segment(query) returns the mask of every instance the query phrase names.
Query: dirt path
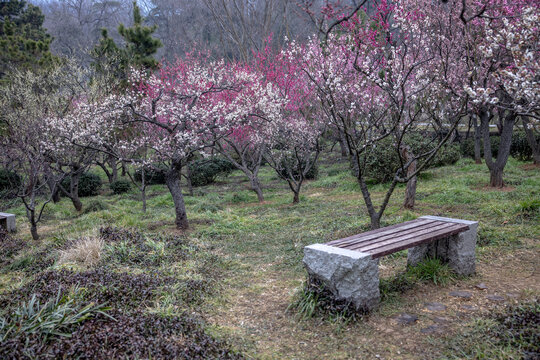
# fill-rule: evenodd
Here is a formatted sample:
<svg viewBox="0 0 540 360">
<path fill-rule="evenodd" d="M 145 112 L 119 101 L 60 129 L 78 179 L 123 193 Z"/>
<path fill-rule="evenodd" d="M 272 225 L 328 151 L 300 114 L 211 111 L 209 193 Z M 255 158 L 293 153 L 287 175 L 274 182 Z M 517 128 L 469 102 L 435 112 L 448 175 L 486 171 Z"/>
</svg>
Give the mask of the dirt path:
<svg viewBox="0 0 540 360">
<path fill-rule="evenodd" d="M 365 319 L 352 324 L 340 326 L 319 320 L 299 321 L 286 311 L 295 288 L 301 285 L 301 279 L 288 279 L 286 274 L 272 271 L 268 266 L 264 276 L 254 276 L 241 288 L 234 286 L 227 290 L 228 296 L 227 306 L 220 308 L 211 316 L 210 321 L 238 339 L 237 344 L 251 357 L 266 359 L 343 359 L 350 358 L 403 359 L 430 359 L 439 356 L 439 349 L 431 343 L 429 338 L 451 336 L 473 318 L 509 303 L 529 298 L 540 293 L 540 266 L 538 262 L 540 252 L 536 246 L 513 252 L 495 250 L 481 255 L 477 265 L 477 275 L 468 279 L 456 281 L 445 287 L 428 284 L 420 284 L 401 295 L 398 304 L 382 304 L 381 309 Z M 402 259 L 385 267 L 383 273 L 393 272 L 391 267 L 405 266 Z"/>
</svg>

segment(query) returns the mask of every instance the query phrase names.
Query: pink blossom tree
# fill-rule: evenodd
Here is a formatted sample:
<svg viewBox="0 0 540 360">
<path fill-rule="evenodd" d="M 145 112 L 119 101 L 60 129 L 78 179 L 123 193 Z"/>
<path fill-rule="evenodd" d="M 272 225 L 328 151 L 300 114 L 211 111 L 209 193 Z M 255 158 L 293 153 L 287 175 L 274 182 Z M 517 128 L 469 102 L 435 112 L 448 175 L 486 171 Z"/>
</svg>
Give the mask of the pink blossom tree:
<svg viewBox="0 0 540 360">
<path fill-rule="evenodd" d="M 236 64 L 237 70 L 252 74 L 253 79 L 249 86 L 244 89 L 245 96 L 242 103 L 245 111 L 228 118 L 229 130 L 214 136 L 212 148 L 221 154 L 248 177 L 252 189 L 256 194 L 259 202 L 264 202 L 262 187 L 258 176 L 266 153 L 272 147 L 274 134 L 283 115 L 282 110 L 287 101 L 280 92 L 279 87 L 265 78 L 263 72 L 253 66 Z"/>
<path fill-rule="evenodd" d="M 163 67 L 153 74 L 140 71 L 132 71 L 127 92 L 122 94 L 114 94 L 102 99 L 89 99 L 78 106 L 64 119 L 50 120 L 58 126 L 63 123 L 80 130 L 71 134 L 70 141 L 78 146 L 100 150 L 125 162 L 129 162 L 148 169 L 161 165 L 161 171 L 165 168 L 166 183 L 175 205 L 176 226 L 182 230 L 189 227 L 180 181 L 181 169 L 196 151 L 204 153 L 207 147 L 238 128 L 247 125 L 250 118 L 259 118 L 261 113 L 268 114 L 273 111 L 279 116 L 279 107 L 272 102 L 274 95 L 271 87 L 264 86 L 258 75 L 247 68 L 221 61 L 208 62 L 206 56 L 190 56 L 185 59 Z"/>
<path fill-rule="evenodd" d="M 267 147 L 264 157 L 280 178 L 286 181 L 293 194 L 293 203 L 298 203 L 300 191 L 303 183 L 315 167 L 320 153 L 322 149 L 320 139 L 326 128 L 326 124 L 317 102 L 316 93 L 307 75 L 301 68 L 302 61 L 300 53 L 293 53 L 285 49 L 277 53 L 273 52 L 270 47 L 266 46 L 263 51 L 256 54 L 256 66 L 263 73 L 266 80 L 277 87 L 281 96 L 285 102 L 282 108 L 282 116 L 272 124 L 272 131 L 268 138 L 271 145 Z"/>
<path fill-rule="evenodd" d="M 431 24 L 422 20 L 422 15 L 410 8 L 406 2 L 398 2 L 393 5 L 381 0 L 376 9 L 369 12 L 361 10 L 346 16 L 333 13 L 329 15 L 336 17 L 334 29 L 339 31 L 327 31 L 323 41 L 313 40 L 305 47 L 298 47 L 292 51 L 303 52 L 305 61 L 303 68 L 316 88 L 319 100 L 328 120 L 343 131 L 354 166 L 356 175 L 371 221 L 372 228 L 379 228 L 381 218 L 398 183 L 407 182 L 428 165 L 430 161 L 447 140 L 459 121 L 464 115 L 464 101 L 460 103 L 461 107 L 451 102 L 439 86 L 442 80 L 437 74 L 444 64 L 434 53 L 434 46 L 439 42 L 429 36 L 428 28 Z M 389 138 L 401 163 L 380 205 L 375 207 L 366 181 L 367 177 L 366 159 L 370 152 L 377 152 L 382 140 Z M 427 149 L 415 155 L 403 150 L 407 145 L 408 135 L 421 129 L 421 123 L 433 123 L 437 121 L 448 124 L 448 134 Z M 410 166 L 418 162 L 415 171 L 408 171 Z"/>
</svg>

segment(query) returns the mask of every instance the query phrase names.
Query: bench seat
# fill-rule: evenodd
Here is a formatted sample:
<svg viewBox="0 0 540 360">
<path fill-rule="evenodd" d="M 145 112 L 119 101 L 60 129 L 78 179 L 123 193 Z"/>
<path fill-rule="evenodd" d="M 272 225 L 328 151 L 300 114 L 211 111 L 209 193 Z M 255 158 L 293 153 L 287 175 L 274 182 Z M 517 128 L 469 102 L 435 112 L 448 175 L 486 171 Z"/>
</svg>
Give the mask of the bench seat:
<svg viewBox="0 0 540 360">
<path fill-rule="evenodd" d="M 311 281 L 321 282 L 333 293 L 337 300 L 345 300 L 353 304 L 357 310 L 369 311 L 377 307 L 380 301 L 378 259 L 383 256 L 407 249 L 407 266 L 414 266 L 428 257 L 437 258 L 446 263 L 456 274 L 469 275 L 475 273 L 475 253 L 478 223 L 473 221 L 432 216 L 425 216 L 418 219 L 319 244 L 305 246 L 303 262 Z"/>
<path fill-rule="evenodd" d="M 426 243 L 445 238 L 469 230 L 469 225 L 461 223 L 450 222 L 431 219 L 422 218 L 391 226 L 386 227 L 345 238 L 328 242 L 324 245 L 332 246 L 367 253 L 374 259 Z"/>
</svg>

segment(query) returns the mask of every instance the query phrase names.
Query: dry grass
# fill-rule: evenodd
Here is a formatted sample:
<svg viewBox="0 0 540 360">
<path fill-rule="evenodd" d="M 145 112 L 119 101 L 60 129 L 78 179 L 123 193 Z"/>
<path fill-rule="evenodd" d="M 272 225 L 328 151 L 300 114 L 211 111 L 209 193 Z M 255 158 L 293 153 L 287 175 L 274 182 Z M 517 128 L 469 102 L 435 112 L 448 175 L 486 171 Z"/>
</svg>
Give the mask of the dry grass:
<svg viewBox="0 0 540 360">
<path fill-rule="evenodd" d="M 98 237 L 82 237 L 72 244 L 74 245 L 66 250 L 60 250 L 59 264 L 75 264 L 87 268 L 92 267 L 98 263 L 101 258 L 104 245 L 104 243 L 102 239 Z"/>
</svg>

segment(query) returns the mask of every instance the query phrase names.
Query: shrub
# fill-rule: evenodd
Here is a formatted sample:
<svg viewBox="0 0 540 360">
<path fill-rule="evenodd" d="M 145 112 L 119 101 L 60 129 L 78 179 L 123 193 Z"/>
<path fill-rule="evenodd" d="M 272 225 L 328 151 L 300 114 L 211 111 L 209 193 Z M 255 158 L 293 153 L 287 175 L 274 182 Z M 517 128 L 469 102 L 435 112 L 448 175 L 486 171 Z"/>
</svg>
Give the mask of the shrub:
<svg viewBox="0 0 540 360">
<path fill-rule="evenodd" d="M 392 139 L 387 138 L 375 144 L 369 149 L 367 154 L 360 159 L 361 165 L 364 161 L 367 172 L 368 178 L 377 182 L 387 182 L 393 179 L 395 172 L 399 166 L 399 158 L 393 145 Z M 357 177 L 358 170 L 355 157 L 353 158 L 351 163 L 353 175 Z"/>
<path fill-rule="evenodd" d="M 203 326 L 197 320 L 186 314 L 170 317 L 166 317 L 155 314 L 144 314 L 138 313 L 126 314 L 116 311 L 102 312 L 82 322 L 72 329 L 70 337 L 59 337 L 45 345 L 41 340 L 31 337 L 26 339 L 20 338 L 0 344 L 0 358 L 28 358 L 89 359 L 220 359 L 242 359 L 242 357 L 231 350 L 228 344 L 220 340 L 216 340 L 205 332 Z"/>
<path fill-rule="evenodd" d="M 393 139 L 389 137 L 373 145 L 368 151 L 368 153 L 361 158 L 360 162 L 365 161 L 367 171 L 367 175 L 369 179 L 378 183 L 391 181 L 394 177 L 397 170 L 401 165 L 394 143 Z M 451 165 L 457 162 L 461 157 L 459 145 L 455 144 L 447 144 L 440 149 L 430 163 L 428 167 L 435 167 Z M 412 149 L 414 154 L 424 153 L 435 147 L 437 143 L 419 134 L 413 134 L 408 137 L 406 142 Z M 352 167 L 353 175 L 356 176 L 358 170 L 354 158 L 351 165 Z"/>
<path fill-rule="evenodd" d="M 110 185 L 110 189 L 112 190 L 113 194 L 120 194 L 125 193 L 129 191 L 131 187 L 131 183 L 129 181 L 125 180 L 119 180 L 112 182 Z"/>
<path fill-rule="evenodd" d="M 193 161 L 188 165 L 191 173 L 191 184 L 196 187 L 210 184 L 214 182 L 217 176 L 225 176 L 230 174 L 234 169 L 234 165 L 228 160 L 221 158 L 210 158 L 206 159 L 201 159 Z"/>
<path fill-rule="evenodd" d="M 512 139 L 510 151 L 510 155 L 515 158 L 522 161 L 528 161 L 532 159 L 532 150 L 524 131 L 517 131 L 512 135 Z M 540 141 L 540 133 L 536 137 L 536 142 Z"/>
<path fill-rule="evenodd" d="M 10 171 L 6 169 L 0 169 L 0 192 L 9 191 L 13 191 L 17 189 L 20 185 L 21 184 L 21 180 L 20 176 L 16 173 L 12 171 Z"/>
<path fill-rule="evenodd" d="M 174 278 L 163 276 L 156 272 L 149 274 L 134 274 L 123 272 L 115 272 L 108 268 L 98 267 L 98 268 L 81 272 L 76 272 L 63 269 L 56 271 L 46 271 L 39 274 L 30 282 L 21 288 L 13 292 L 6 298 L 10 302 L 7 304 L 0 302 L 0 308 L 14 301 L 21 301 L 34 293 L 37 299 L 41 301 L 46 301 L 57 294 L 59 289 L 68 289 L 77 286 L 85 290 L 84 299 L 88 302 L 114 304 L 116 309 L 121 309 L 143 308 L 150 305 L 156 298 L 156 292 L 159 288 L 170 286 L 176 282 Z"/>
<path fill-rule="evenodd" d="M 435 156 L 430 165 L 430 167 L 438 167 L 452 165 L 456 163 L 461 157 L 461 153 L 459 144 L 450 144 L 443 147 Z"/>
<path fill-rule="evenodd" d="M 99 211 L 106 210 L 109 208 L 107 204 L 100 200 L 91 200 L 83 209 L 83 213 L 86 214 Z"/>
<path fill-rule="evenodd" d="M 26 247 L 26 242 L 20 239 L 11 236 L 4 228 L 0 227 L 0 249 L 3 249 L 0 252 L 0 267 L 7 265 L 14 256 L 21 250 Z"/>
<path fill-rule="evenodd" d="M 460 148 L 462 156 L 472 158 L 474 158 L 474 138 L 470 137 L 470 138 L 462 140 L 460 144 Z M 497 156 L 500 142 L 500 136 L 490 136 L 491 144 L 492 156 L 495 157 Z M 481 140 L 480 149 L 480 153 L 483 158 L 483 148 L 483 140 Z"/>
<path fill-rule="evenodd" d="M 97 196 L 102 184 L 99 175 L 89 172 L 84 172 L 80 177 L 79 182 L 78 195 L 81 197 Z M 70 185 L 71 183 L 70 178 L 67 178 L 62 181 L 62 185 L 65 189 L 69 191 Z"/>
<path fill-rule="evenodd" d="M 161 165 L 155 165 L 151 168 L 145 169 L 145 184 L 149 185 L 164 184 L 166 183 L 166 168 Z M 135 181 L 142 182 L 142 169 L 138 168 L 140 169 L 136 169 L 133 175 Z"/>
<path fill-rule="evenodd" d="M 286 168 L 286 162 L 290 162 L 291 170 L 295 178 L 299 178 L 299 173 L 298 169 L 296 165 L 296 160 L 291 159 L 287 158 L 283 158 L 281 162 L 280 170 L 279 171 L 279 175 L 285 178 L 289 177 L 288 176 Z M 311 167 L 304 177 L 308 180 L 313 180 L 317 179 L 318 175 L 318 164 L 316 163 L 311 166 Z M 301 166 L 303 169 L 304 165 L 302 162 Z"/>
<path fill-rule="evenodd" d="M 60 251 L 59 264 L 75 263 L 76 264 L 83 267 L 93 267 L 100 261 L 104 243 L 101 238 L 93 237 L 83 237 L 72 243 L 68 249 Z"/>
</svg>

